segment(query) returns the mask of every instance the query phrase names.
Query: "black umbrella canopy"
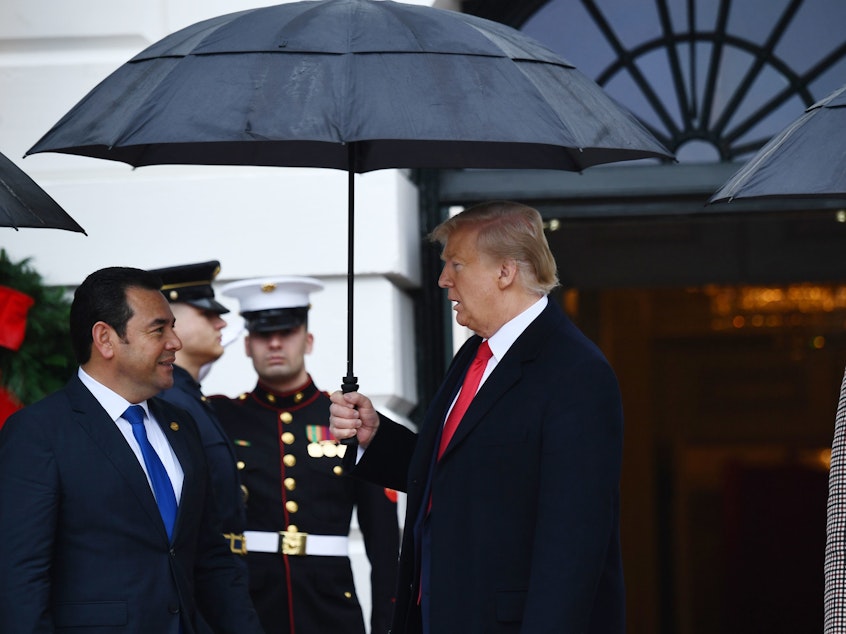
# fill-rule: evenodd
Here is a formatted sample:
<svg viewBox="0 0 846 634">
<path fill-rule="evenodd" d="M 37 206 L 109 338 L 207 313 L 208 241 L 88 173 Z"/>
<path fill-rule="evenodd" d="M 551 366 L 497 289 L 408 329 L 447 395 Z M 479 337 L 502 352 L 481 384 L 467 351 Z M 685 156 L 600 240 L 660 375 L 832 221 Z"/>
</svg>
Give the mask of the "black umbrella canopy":
<svg viewBox="0 0 846 634">
<path fill-rule="evenodd" d="M 456 12 L 386 0 L 305 0 L 234 13 L 196 23 L 155 43 L 106 78 L 52 128 L 28 153 L 51 151 L 116 160 L 135 166 L 159 164 L 206 164 L 340 168 L 349 172 L 348 217 L 348 370 L 343 389 L 356 385 L 352 370 L 354 174 L 388 168 L 540 168 L 578 171 L 596 164 L 645 158 L 673 158 L 645 127 L 579 71 L 545 47 L 508 26 Z"/>
<path fill-rule="evenodd" d="M 617 105 L 591 80 L 543 46 L 504 25 L 460 13 L 384 0 L 319 0 L 284 4 L 225 15 L 192 25 L 157 42 L 117 70 L 70 111 L 30 152 L 57 151 L 122 161 L 135 166 L 182 163 L 327 167 L 362 172 L 393 167 L 539 168 L 581 170 L 592 165 L 628 159 L 671 156 L 632 115 Z"/>
<path fill-rule="evenodd" d="M 87 234 L 84 230 L 67 212 L 34 181 L 14 163 L 0 152 L 0 226 L 11 227 L 17 230 L 21 227 L 30 228 L 54 228 Z"/>
<path fill-rule="evenodd" d="M 709 203 L 728 202 L 735 199 L 764 198 L 846 198 L 846 86 L 843 86 L 806 110 L 804 114 L 771 140 L 711 197 Z"/>
</svg>

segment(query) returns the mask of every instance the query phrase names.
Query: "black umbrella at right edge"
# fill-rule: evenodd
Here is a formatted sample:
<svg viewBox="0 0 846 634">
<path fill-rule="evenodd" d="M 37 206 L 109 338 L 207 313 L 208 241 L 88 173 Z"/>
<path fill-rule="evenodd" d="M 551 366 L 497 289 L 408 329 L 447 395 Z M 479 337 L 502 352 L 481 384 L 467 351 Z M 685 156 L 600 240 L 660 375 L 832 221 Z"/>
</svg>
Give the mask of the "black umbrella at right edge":
<svg viewBox="0 0 846 634">
<path fill-rule="evenodd" d="M 725 184 L 711 198 L 708 204 L 728 202 L 741 199 L 780 198 L 846 198 L 846 86 L 843 86 L 807 109 L 805 113 L 772 139 L 760 150 Z"/>
</svg>

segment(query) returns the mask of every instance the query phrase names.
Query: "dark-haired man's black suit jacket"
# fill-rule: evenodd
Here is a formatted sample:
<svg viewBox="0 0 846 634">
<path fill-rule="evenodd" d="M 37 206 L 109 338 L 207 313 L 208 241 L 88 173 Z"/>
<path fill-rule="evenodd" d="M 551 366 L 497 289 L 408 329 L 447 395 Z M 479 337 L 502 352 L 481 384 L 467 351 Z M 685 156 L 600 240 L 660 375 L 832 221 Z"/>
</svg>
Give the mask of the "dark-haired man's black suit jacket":
<svg viewBox="0 0 846 634">
<path fill-rule="evenodd" d="M 427 483 L 431 481 L 432 509 L 428 519 L 431 542 L 430 602 L 431 634 L 562 633 L 618 634 L 624 631 L 624 591 L 618 528 L 619 486 L 623 434 L 620 397 L 616 377 L 601 353 L 552 301 L 515 341 L 477 393 L 439 463 L 432 468 L 432 458 L 446 412 L 482 339 L 475 335 L 459 350 L 421 426 L 419 436 L 385 418 L 353 474 L 408 492 L 407 507 L 393 633 L 398 634 L 420 632 L 418 545 L 413 527 L 428 498 Z"/>
<path fill-rule="evenodd" d="M 146 475 L 118 427 L 77 376 L 66 387 L 11 416 L 0 433 L 0 632 L 11 634 L 70 632 L 77 634 L 179 634 L 207 631 L 197 615 L 198 608 L 217 632 L 261 634 L 261 629 L 248 597 L 246 582 L 221 538 L 211 509 L 208 469 L 195 423 L 184 411 L 155 398 L 148 401 L 185 473 L 173 538 L 170 544 Z"/>
</svg>

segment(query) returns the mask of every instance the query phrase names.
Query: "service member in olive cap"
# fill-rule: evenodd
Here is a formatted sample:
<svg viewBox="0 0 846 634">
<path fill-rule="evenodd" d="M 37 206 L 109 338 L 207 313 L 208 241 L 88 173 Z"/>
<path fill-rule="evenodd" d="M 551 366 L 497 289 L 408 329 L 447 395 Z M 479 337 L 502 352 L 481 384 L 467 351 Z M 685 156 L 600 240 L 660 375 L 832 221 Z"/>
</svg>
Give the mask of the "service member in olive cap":
<svg viewBox="0 0 846 634">
<path fill-rule="evenodd" d="M 223 536 L 233 552 L 241 557 L 244 553 L 243 533 L 245 525 L 243 494 L 239 479 L 234 449 L 201 389 L 199 381 L 202 368 L 220 358 L 224 351 L 221 332 L 226 324 L 221 315 L 230 311 L 216 300 L 212 284 L 221 269 L 218 260 L 200 263 L 174 266 L 151 271 L 163 280 L 162 292 L 168 300 L 175 319 L 175 332 L 182 342 L 182 349 L 177 351 L 173 374 L 174 385 L 160 394 L 162 398 L 188 411 L 197 422 L 210 468 L 216 508 L 222 524 Z"/>
<path fill-rule="evenodd" d="M 266 632 L 277 634 L 364 634 L 365 628 L 348 555 L 348 537 L 353 508 L 357 507 L 357 514 L 371 566 L 372 615 L 370 631 L 374 634 L 387 634 L 392 611 L 399 543 L 396 492 L 346 477 L 340 460 L 346 447 L 337 445 L 328 430 L 329 397 L 315 386 L 305 366 L 305 356 L 313 350 L 313 336 L 308 330 L 309 295 L 323 288 L 319 281 L 296 276 L 238 281 L 224 286 L 222 294 L 238 299 L 246 325 L 245 350 L 259 376 L 256 389 L 237 398 L 211 397 L 212 403 L 237 452 L 242 482 L 247 490 L 247 561 L 252 599 Z"/>
</svg>

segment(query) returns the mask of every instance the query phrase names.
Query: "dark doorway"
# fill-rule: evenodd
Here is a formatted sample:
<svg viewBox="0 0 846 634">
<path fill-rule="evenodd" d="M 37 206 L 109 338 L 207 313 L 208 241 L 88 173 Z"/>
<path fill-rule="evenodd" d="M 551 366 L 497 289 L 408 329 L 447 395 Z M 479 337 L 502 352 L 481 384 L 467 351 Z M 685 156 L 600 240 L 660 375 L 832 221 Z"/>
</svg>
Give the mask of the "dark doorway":
<svg viewBox="0 0 846 634">
<path fill-rule="evenodd" d="M 628 594 L 628 633 L 633 634 L 728 634 L 756 631 L 782 633 L 821 631 L 828 464 L 834 417 L 846 353 L 846 289 L 836 284 L 799 284 L 778 286 L 708 286 L 668 289 L 636 289 L 565 293 L 562 302 L 606 353 L 619 376 L 626 414 L 622 530 Z"/>
</svg>

